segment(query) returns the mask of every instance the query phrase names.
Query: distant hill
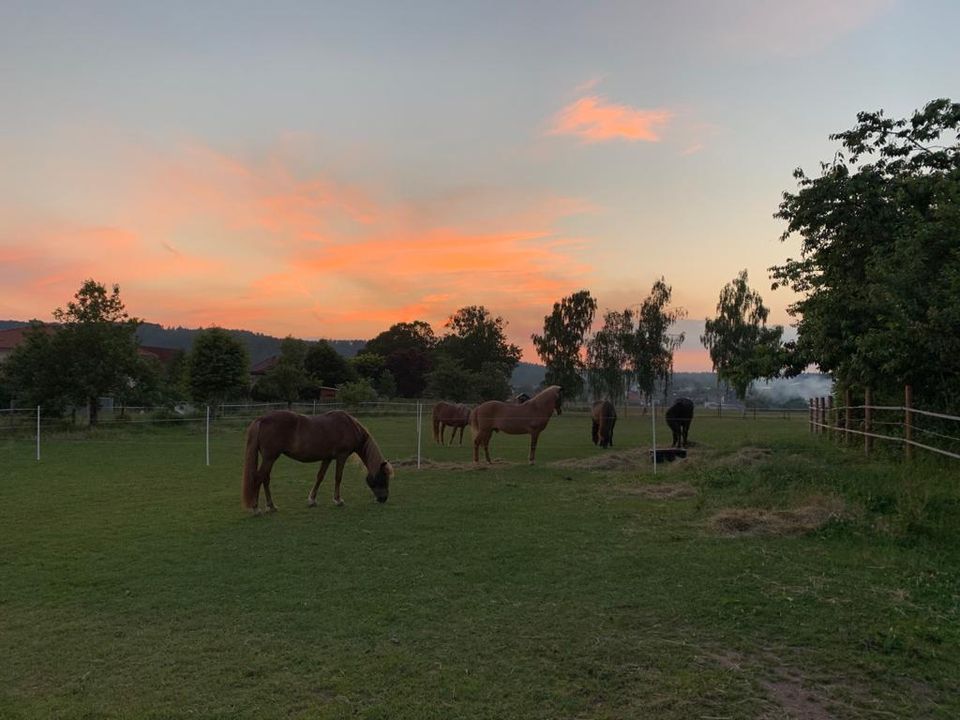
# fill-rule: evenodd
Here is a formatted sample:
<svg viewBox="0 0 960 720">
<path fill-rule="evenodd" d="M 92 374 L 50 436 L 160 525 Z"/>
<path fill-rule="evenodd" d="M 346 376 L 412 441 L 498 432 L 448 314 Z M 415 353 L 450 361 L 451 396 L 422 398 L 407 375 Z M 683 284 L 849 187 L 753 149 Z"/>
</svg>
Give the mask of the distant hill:
<svg viewBox="0 0 960 720">
<path fill-rule="evenodd" d="M 137 336 L 141 345 L 177 349 L 187 351 L 191 349 L 195 337 L 202 330 L 181 327 L 167 328 L 155 323 L 142 323 L 138 329 Z M 273 355 L 279 354 L 281 338 L 244 330 L 231 329 L 227 331 L 246 346 L 250 356 L 251 364 L 256 364 Z M 366 345 L 366 340 L 329 340 L 330 344 L 343 356 L 349 358 L 354 356 Z M 0 320 L 0 330 L 30 325 L 27 321 Z"/>
</svg>

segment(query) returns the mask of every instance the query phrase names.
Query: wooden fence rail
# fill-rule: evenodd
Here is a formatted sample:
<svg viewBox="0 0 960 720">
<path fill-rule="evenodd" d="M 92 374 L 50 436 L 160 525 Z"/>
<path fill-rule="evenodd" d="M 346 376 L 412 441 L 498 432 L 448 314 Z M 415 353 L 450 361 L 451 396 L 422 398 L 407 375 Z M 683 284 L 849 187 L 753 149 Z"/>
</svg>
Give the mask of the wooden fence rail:
<svg viewBox="0 0 960 720">
<path fill-rule="evenodd" d="M 884 440 L 903 444 L 906 459 L 913 459 L 913 449 L 918 448 L 955 459 L 960 459 L 960 453 L 915 440 L 915 436 L 920 434 L 955 443 L 960 447 L 960 437 L 919 427 L 917 423 L 918 416 L 956 423 L 960 433 L 960 417 L 947 414 L 922 410 L 913 407 L 911 386 L 906 386 L 904 390 L 904 404 L 900 406 L 881 406 L 872 404 L 872 394 L 869 388 L 864 390 L 864 403 L 854 406 L 850 390 L 844 390 L 844 406 L 834 406 L 832 396 L 813 398 L 809 400 L 809 424 L 811 433 L 826 434 L 832 439 L 840 438 L 846 446 L 851 443 L 852 436 L 863 437 L 864 453 L 869 456 L 872 450 L 874 440 Z M 903 427 L 902 435 L 884 434 L 881 429 L 888 426 Z M 897 414 L 898 420 L 877 420 L 875 413 Z M 855 413 L 861 416 L 859 421 L 854 417 Z M 859 422 L 859 428 L 853 426 Z"/>
</svg>

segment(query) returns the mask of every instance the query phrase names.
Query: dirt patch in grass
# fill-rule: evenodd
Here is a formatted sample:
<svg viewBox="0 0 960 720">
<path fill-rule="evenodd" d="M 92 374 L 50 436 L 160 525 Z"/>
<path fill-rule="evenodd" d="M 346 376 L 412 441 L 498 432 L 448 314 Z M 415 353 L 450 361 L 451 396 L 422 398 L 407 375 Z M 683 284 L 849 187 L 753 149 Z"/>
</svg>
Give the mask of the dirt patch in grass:
<svg viewBox="0 0 960 720">
<path fill-rule="evenodd" d="M 805 534 L 820 529 L 830 521 L 843 517 L 845 513 L 845 505 L 840 498 L 833 496 L 817 496 L 809 499 L 803 506 L 788 510 L 771 510 L 755 508 L 730 508 L 719 511 L 710 518 L 709 525 L 715 532 L 725 536 L 779 536 Z"/>
<path fill-rule="evenodd" d="M 797 670 L 784 665 L 775 658 L 765 657 L 763 664 L 767 673 L 772 673 L 772 677 L 759 677 L 754 679 L 767 694 L 770 701 L 776 708 L 773 714 L 763 713 L 762 718 L 786 717 L 792 720 L 831 720 L 834 716 L 827 707 L 832 703 L 829 698 L 821 688 L 812 687 Z M 710 652 L 704 653 L 705 657 L 732 672 L 754 674 L 747 666 L 755 665 L 736 652 L 723 651 L 718 653 Z"/>
<path fill-rule="evenodd" d="M 645 498 L 659 500 L 680 499 L 694 497 L 697 495 L 697 490 L 691 485 L 687 483 L 666 483 L 662 484 L 647 484 L 635 486 L 617 488 L 624 494 L 637 495 Z"/>
</svg>

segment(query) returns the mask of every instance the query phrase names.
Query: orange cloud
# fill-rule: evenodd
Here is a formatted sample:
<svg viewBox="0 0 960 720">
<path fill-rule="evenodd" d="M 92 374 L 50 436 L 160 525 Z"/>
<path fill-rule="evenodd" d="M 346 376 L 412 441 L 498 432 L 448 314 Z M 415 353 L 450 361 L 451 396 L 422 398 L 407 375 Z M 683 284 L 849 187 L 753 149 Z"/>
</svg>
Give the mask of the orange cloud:
<svg viewBox="0 0 960 720">
<path fill-rule="evenodd" d="M 465 203 L 455 192 L 410 201 L 386 197 L 318 173 L 304 175 L 276 156 L 255 164 L 195 146 L 168 153 L 132 152 L 127 158 L 128 167 L 111 167 L 113 175 L 125 178 L 123 193 L 105 196 L 96 208 L 85 207 L 85 217 L 103 218 L 99 227 L 86 226 L 79 217 L 16 217 L 0 211 L 0 237 L 23 240 L 2 248 L 0 317 L 47 319 L 52 309 L 66 303 L 85 278 L 119 284 L 129 313 L 167 325 L 241 327 L 270 334 L 306 337 L 369 338 L 398 321 L 427 320 L 439 331 L 447 318 L 461 306 L 480 303 L 507 319 L 510 340 L 522 345 L 557 299 L 584 286 L 593 269 L 581 258 L 582 242 L 561 232 L 563 218 L 596 209 L 579 199 L 488 188 Z"/>
<path fill-rule="evenodd" d="M 547 132 L 551 135 L 575 135 L 587 142 L 598 142 L 615 140 L 658 142 L 660 138 L 659 130 L 675 115 L 670 111 L 665 109 L 645 110 L 609 103 L 599 96 L 586 96 L 563 108 L 554 118 L 552 127 Z"/>
</svg>

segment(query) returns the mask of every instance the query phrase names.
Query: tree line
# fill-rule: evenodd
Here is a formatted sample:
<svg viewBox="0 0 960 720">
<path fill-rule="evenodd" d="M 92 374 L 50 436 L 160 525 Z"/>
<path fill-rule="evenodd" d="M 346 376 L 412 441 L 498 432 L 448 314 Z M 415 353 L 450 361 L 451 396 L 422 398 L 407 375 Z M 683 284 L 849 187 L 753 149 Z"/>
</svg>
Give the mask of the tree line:
<svg viewBox="0 0 960 720">
<path fill-rule="evenodd" d="M 832 161 L 821 163 L 817 178 L 796 169 L 797 191 L 786 191 L 775 217 L 787 222 L 781 240 L 800 237 L 800 257 L 770 268 L 772 287 L 790 286 L 801 298 L 788 308 L 797 329 L 797 340 L 784 343 L 782 326 L 767 324 L 769 311 L 744 270 L 721 289 L 714 318 L 706 318 L 701 341 L 719 378 L 743 400 L 755 380 L 795 375 L 812 365 L 832 374 L 839 386 L 893 393 L 910 383 L 917 401 L 931 408 L 957 409 L 960 400 L 960 105 L 942 98 L 929 103 L 908 119 L 888 119 L 882 111 L 860 113 L 855 128 L 829 136 L 841 144 Z M 291 402 L 318 396 L 321 386 L 337 386 L 341 399 L 356 402 L 377 397 L 435 397 L 464 402 L 509 396 L 511 374 L 521 358 L 521 349 L 506 340 L 506 321 L 478 304 L 461 308 L 449 317 L 440 336 L 424 321 L 397 323 L 368 341 L 362 351 L 347 361 L 328 343 L 284 338 L 278 362 L 251 389 L 246 349 L 223 329 L 212 328 L 199 333 L 191 350 L 166 366 L 137 354 L 135 332 L 140 321 L 127 314 L 118 291 L 88 279 L 65 308 L 55 310 L 56 332 L 38 323 L 0 368 L 0 390 L 9 400 L 59 411 L 69 406 L 87 405 L 95 423 L 99 397 L 111 395 L 122 403 L 154 404 L 184 397 L 213 404 L 240 397 Z M 531 340 L 546 369 L 546 384 L 561 384 L 569 395 L 620 399 L 631 386 L 649 399 L 669 392 L 675 352 L 686 339 L 674 326 L 688 313 L 671 305 L 672 289 L 662 276 L 638 305 L 604 312 L 600 328 L 592 330 L 599 304 L 585 288 L 557 301 Z"/>
</svg>

